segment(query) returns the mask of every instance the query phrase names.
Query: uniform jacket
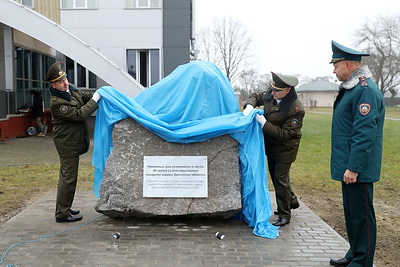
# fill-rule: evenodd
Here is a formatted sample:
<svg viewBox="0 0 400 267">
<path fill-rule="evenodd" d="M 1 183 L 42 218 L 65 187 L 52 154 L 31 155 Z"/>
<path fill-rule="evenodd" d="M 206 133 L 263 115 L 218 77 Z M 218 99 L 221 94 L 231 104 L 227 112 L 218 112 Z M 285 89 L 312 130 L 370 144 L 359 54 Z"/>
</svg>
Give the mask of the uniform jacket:
<svg viewBox="0 0 400 267">
<path fill-rule="evenodd" d="M 59 155 L 63 157 L 76 157 L 88 151 L 90 143 L 88 133 L 88 129 L 86 120 L 98 107 L 96 101 L 92 100 L 93 93 L 81 92 L 72 85 L 69 85 L 70 93 L 56 90 L 50 87 L 50 92 L 52 96 L 50 101 L 50 105 L 52 117 L 52 122 L 54 126 L 53 133 L 54 142 Z"/>
<path fill-rule="evenodd" d="M 335 101 L 332 121 L 331 158 L 331 175 L 334 180 L 343 181 L 343 175 L 347 169 L 359 173 L 357 180 L 359 182 L 374 182 L 380 180 L 380 174 L 382 155 L 383 130 L 385 110 L 382 93 L 376 84 L 370 79 L 371 75 L 367 67 L 362 67 L 355 71 L 349 79 L 349 80 L 341 84 L 339 93 Z"/>
<path fill-rule="evenodd" d="M 303 105 L 297 98 L 297 94 L 293 88 L 285 98 L 278 105 L 276 100 L 273 97 L 270 90 L 263 93 L 251 95 L 247 103 L 252 105 L 255 107 L 260 106 L 264 106 L 264 116 L 267 121 L 263 127 L 266 154 L 269 159 L 279 163 L 291 163 L 295 161 L 300 143 L 301 135 L 301 130 L 305 113 Z"/>
</svg>

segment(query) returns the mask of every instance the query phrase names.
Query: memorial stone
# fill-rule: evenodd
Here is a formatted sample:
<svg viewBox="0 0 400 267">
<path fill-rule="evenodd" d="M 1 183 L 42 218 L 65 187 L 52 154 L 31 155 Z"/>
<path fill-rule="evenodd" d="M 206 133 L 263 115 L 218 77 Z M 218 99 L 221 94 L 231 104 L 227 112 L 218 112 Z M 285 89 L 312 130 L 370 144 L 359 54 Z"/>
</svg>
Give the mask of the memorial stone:
<svg viewBox="0 0 400 267">
<path fill-rule="evenodd" d="M 101 213 L 113 218 L 126 217 L 162 217 L 169 216 L 230 218 L 241 210 L 241 175 L 239 162 L 237 141 L 228 135 L 221 136 L 197 143 L 190 143 L 186 144 L 167 142 L 145 128 L 134 120 L 129 118 L 116 123 L 113 130 L 113 149 L 107 160 L 100 192 L 100 197 L 96 206 L 96 210 Z M 207 158 L 207 197 L 177 197 L 149 197 L 143 196 L 144 169 L 148 166 L 144 166 L 144 158 L 153 156 L 165 156 L 178 158 L 185 156 L 201 156 Z M 184 161 L 181 166 L 186 166 Z"/>
</svg>

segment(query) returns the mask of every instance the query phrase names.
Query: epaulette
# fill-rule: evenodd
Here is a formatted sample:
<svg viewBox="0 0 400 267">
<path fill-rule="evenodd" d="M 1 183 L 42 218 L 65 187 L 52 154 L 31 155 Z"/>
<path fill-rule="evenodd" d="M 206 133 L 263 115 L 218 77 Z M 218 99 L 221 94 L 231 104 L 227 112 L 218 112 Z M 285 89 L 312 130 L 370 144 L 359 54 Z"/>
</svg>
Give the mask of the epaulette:
<svg viewBox="0 0 400 267">
<path fill-rule="evenodd" d="M 367 78 L 364 76 L 360 77 L 359 76 L 360 83 L 362 87 L 368 87 Z"/>
<path fill-rule="evenodd" d="M 57 100 L 57 96 L 52 96 L 52 102 L 58 101 Z"/>
</svg>

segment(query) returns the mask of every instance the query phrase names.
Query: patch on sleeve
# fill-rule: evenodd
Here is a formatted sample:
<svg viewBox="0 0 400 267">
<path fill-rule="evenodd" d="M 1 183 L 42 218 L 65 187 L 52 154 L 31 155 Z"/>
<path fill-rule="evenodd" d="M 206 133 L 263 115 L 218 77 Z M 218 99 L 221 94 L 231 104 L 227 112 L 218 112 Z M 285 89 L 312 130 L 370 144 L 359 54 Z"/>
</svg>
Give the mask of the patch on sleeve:
<svg viewBox="0 0 400 267">
<path fill-rule="evenodd" d="M 366 103 L 363 103 L 359 105 L 359 111 L 361 114 L 361 115 L 365 116 L 370 113 L 371 108 L 370 104 Z"/>
<path fill-rule="evenodd" d="M 294 118 L 291 122 L 291 126 L 294 127 L 295 127 L 300 123 L 299 120 L 295 119 Z"/>
<path fill-rule="evenodd" d="M 366 77 L 364 76 L 360 77 L 359 79 L 362 87 L 367 87 L 368 86 Z"/>
<path fill-rule="evenodd" d="M 64 105 L 59 108 L 59 109 L 61 113 L 66 113 L 68 111 L 68 107 Z"/>
</svg>

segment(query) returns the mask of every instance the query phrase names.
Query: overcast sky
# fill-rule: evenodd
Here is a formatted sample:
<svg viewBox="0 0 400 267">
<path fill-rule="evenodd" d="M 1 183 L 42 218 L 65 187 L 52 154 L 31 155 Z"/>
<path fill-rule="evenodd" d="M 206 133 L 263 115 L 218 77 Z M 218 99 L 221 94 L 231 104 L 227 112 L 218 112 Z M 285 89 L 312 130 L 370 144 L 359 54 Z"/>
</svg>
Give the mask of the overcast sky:
<svg viewBox="0 0 400 267">
<path fill-rule="evenodd" d="M 252 36 L 255 58 L 254 67 L 261 74 L 268 74 L 272 71 L 287 74 L 298 74 L 311 77 L 322 76 L 328 76 L 335 77 L 332 73 L 332 66 L 329 62 L 331 58 L 331 39 L 351 48 L 355 42 L 354 33 L 369 19 L 373 19 L 380 15 L 386 16 L 400 14 L 400 0 L 338 0 L 334 1 L 314 0 L 195 0 L 195 30 L 199 30 L 204 27 L 211 26 L 214 18 L 223 17 L 230 17 L 237 18 Z"/>
</svg>

